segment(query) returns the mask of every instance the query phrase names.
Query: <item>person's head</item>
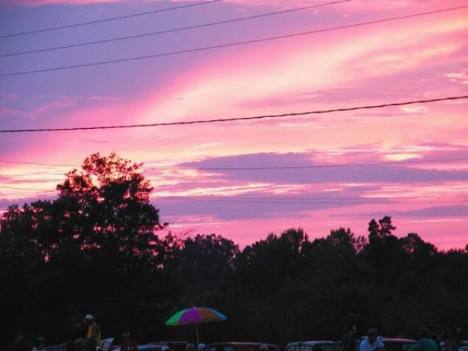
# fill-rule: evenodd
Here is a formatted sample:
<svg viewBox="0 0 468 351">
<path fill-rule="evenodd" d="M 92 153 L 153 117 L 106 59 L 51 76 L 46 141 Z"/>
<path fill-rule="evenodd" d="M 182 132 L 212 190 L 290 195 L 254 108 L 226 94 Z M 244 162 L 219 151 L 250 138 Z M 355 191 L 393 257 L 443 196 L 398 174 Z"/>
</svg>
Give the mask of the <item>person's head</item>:
<svg viewBox="0 0 468 351">
<path fill-rule="evenodd" d="M 130 340 L 130 332 L 126 332 L 122 334 L 122 341 L 126 341 Z"/>
<path fill-rule="evenodd" d="M 21 335 L 17 335 L 15 339 L 15 343 L 20 344 L 24 342 L 24 336 L 20 334 Z"/>
<path fill-rule="evenodd" d="M 376 341 L 378 336 L 379 332 L 376 328 L 370 328 L 368 331 L 368 337 L 369 341 L 374 342 Z"/>
<path fill-rule="evenodd" d="M 89 314 L 88 314 L 86 315 L 85 315 L 83 319 L 83 323 L 86 325 L 89 325 L 94 322 L 94 318 L 95 319 L 93 315 Z"/>
</svg>

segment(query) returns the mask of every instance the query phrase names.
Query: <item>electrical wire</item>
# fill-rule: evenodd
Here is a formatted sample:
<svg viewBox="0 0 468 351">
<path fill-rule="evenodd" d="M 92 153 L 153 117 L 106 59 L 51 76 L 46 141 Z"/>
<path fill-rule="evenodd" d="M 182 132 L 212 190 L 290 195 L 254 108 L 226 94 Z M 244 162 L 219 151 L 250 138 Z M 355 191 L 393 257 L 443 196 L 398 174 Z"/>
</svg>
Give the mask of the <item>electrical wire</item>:
<svg viewBox="0 0 468 351">
<path fill-rule="evenodd" d="M 0 58 L 47 52 L 72 48 L 83 47 L 92 45 L 105 44 L 113 42 L 135 39 L 171 33 L 203 28 L 232 23 L 279 15 L 302 11 L 332 5 L 339 4 L 351 1 L 352 0 L 342 0 L 307 6 L 303 7 L 288 9 L 280 11 L 270 12 L 257 15 L 248 16 L 200 24 L 150 32 L 132 35 L 118 37 L 105 39 L 65 45 L 52 47 L 29 50 L 0 54 Z"/>
<path fill-rule="evenodd" d="M 281 197 L 240 197 L 236 198 L 220 197 L 174 196 L 165 196 L 161 197 L 156 197 L 155 201 L 161 201 L 165 200 L 170 201 L 185 201 L 208 202 L 222 202 L 245 203 L 256 203 L 279 204 L 326 204 L 345 203 L 349 204 L 367 202 L 395 202 L 422 199 L 419 197 L 337 197 L 322 198 L 318 197 L 307 198 Z M 47 191 L 36 189 L 20 187 L 15 187 L 0 185 L 0 188 L 19 190 L 34 191 L 42 194 L 49 193 L 57 193 L 57 190 Z M 437 203 L 455 203 L 468 200 L 464 198 L 460 199 L 450 199 L 437 197 Z M 433 204 L 435 201 L 423 200 L 411 201 L 411 203 Z"/>
<path fill-rule="evenodd" d="M 213 3 L 220 2 L 223 0 L 207 0 L 209 1 L 190 3 L 191 4 L 182 5 L 160 9 L 156 9 L 147 11 L 130 14 L 111 17 L 96 20 L 63 25 L 33 30 L 18 32 L 14 33 L 0 34 L 0 39 L 9 38 L 28 35 L 61 30 L 102 23 L 121 20 L 160 13 L 189 8 L 212 4 Z"/>
<path fill-rule="evenodd" d="M 326 109 L 324 110 L 316 110 L 300 112 L 290 112 L 278 114 L 262 115 L 243 117 L 238 117 L 222 118 L 203 120 L 196 120 L 172 122 L 167 122 L 140 124 L 116 125 L 94 126 L 69 127 L 59 128 L 44 128 L 22 129 L 6 129 L 0 130 L 0 133 L 23 133 L 46 132 L 74 131 L 93 130 L 125 129 L 132 128 L 158 127 L 165 126 L 177 126 L 203 124 L 219 123 L 239 121 L 247 121 L 267 119 L 275 119 L 279 118 L 303 116 L 318 114 L 323 114 L 363 110 L 378 109 L 388 107 L 405 106 L 415 104 L 420 104 L 467 99 L 468 95 L 460 95 L 458 96 L 453 96 L 397 102 L 379 104 Z"/>
<path fill-rule="evenodd" d="M 242 41 L 224 43 L 208 46 L 152 54 L 146 55 L 107 60 L 78 64 L 61 66 L 39 69 L 13 72 L 0 74 L 0 78 L 14 77 L 40 73 L 52 72 L 99 66 L 120 63 L 153 59 L 177 55 L 215 50 L 223 48 L 234 47 L 272 41 L 292 38 L 315 34 L 319 33 L 328 32 L 370 25 L 411 18 L 429 15 L 468 8 L 468 5 L 448 8 L 393 17 L 351 24 L 299 32 L 275 36 L 266 37 Z"/>
<path fill-rule="evenodd" d="M 455 162 L 466 161 L 468 157 L 461 158 L 456 158 L 421 159 L 410 159 L 399 161 L 385 161 L 373 162 L 351 163 L 333 163 L 317 164 L 286 166 L 279 165 L 271 166 L 237 166 L 229 167 L 225 166 L 221 167 L 201 167 L 194 165 L 175 164 L 171 166 L 162 166 L 158 165 L 149 167 L 142 172 L 144 172 L 150 169 L 168 169 L 181 168 L 203 170 L 278 170 L 320 168 L 350 167 L 387 165 L 394 166 L 402 166 L 416 164 L 421 164 L 447 162 Z M 43 163 L 8 160 L 0 159 L 0 163 L 18 164 L 25 165 L 35 165 L 51 167 L 82 167 L 78 164 L 65 164 Z M 146 160 L 141 162 L 142 164 L 160 163 L 160 161 L 154 160 Z M 48 175 L 64 175 L 64 173 L 49 173 Z"/>
</svg>

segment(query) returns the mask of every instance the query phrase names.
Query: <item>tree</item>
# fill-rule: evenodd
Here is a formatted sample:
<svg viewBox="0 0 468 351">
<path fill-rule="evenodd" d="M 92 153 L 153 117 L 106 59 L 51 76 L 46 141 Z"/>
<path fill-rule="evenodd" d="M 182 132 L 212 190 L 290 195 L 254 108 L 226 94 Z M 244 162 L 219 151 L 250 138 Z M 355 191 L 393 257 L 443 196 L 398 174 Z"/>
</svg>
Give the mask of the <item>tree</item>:
<svg viewBox="0 0 468 351">
<path fill-rule="evenodd" d="M 228 316 L 228 322 L 204 325 L 203 334 L 207 341 L 234 339 L 283 343 L 297 339 L 340 338 L 350 327 L 345 326 L 349 310 L 355 308 L 361 312 L 363 326 L 379 326 L 385 334 L 412 336 L 423 323 L 441 325 L 454 323 L 468 331 L 468 249 L 441 251 L 415 233 L 398 238 L 393 234 L 395 229 L 390 216 L 369 222 L 369 240 L 356 236 L 346 227 L 333 230 L 326 236 L 311 241 L 302 229 L 290 229 L 278 235 L 272 234 L 241 249 L 232 241 L 215 234 L 184 237 L 171 234 L 159 238 L 159 213 L 150 200 L 151 187 L 141 174 L 140 166 L 113 154 L 107 157 L 95 154 L 87 158 L 80 169 L 70 171 L 59 188 L 59 198 L 49 201 L 37 201 L 21 206 L 12 206 L 0 217 L 0 311 L 7 322 L 0 343 L 8 342 L 19 332 L 33 338 L 43 334 L 52 344 L 64 341 L 72 324 L 86 313 L 94 313 L 103 327 L 103 336 L 117 336 L 129 328 L 140 342 L 167 339 L 189 339 L 191 328 L 165 328 L 164 322 L 170 314 L 181 308 L 195 304 L 218 308 Z"/>
<path fill-rule="evenodd" d="M 385 216 L 377 222 L 374 218 L 369 223 L 368 229 L 369 235 L 369 241 L 383 239 L 392 235 L 392 233 L 396 228 L 392 223 L 390 216 Z"/>
<path fill-rule="evenodd" d="M 141 173 L 141 164 L 136 164 L 122 158 L 113 153 L 106 157 L 96 153 L 85 159 L 80 170 L 75 169 L 67 173 L 65 181 L 57 186 L 58 198 L 52 201 L 37 201 L 22 207 L 12 206 L 2 215 L 0 233 L 0 260 L 5 263 L 6 276 L 18 275 L 16 280 L 29 292 L 29 298 L 23 297 L 22 303 L 4 306 L 15 320 L 14 311 L 21 310 L 20 316 L 29 316 L 28 323 L 18 319 L 19 326 L 33 328 L 41 323 L 40 316 L 46 314 L 50 320 L 63 320 L 55 332 L 64 335 L 74 313 L 78 315 L 92 311 L 105 322 L 124 319 L 117 316 L 128 316 L 135 307 L 126 301 L 137 301 L 141 285 L 155 278 L 158 257 L 159 239 L 155 232 L 161 228 L 158 211 L 150 201 L 151 186 Z M 22 264 L 28 271 L 19 275 Z M 57 303 L 61 308 L 52 308 L 50 303 Z M 123 304 L 120 298 L 126 294 Z M 113 323 L 118 328 L 119 324 Z"/>
<path fill-rule="evenodd" d="M 104 157 L 97 153 L 85 159 L 82 166 L 82 170 L 73 170 L 67 173 L 67 177 L 63 184 L 57 186 L 59 193 L 58 203 L 63 204 L 65 217 L 68 222 L 76 220 L 79 225 L 74 228 L 73 237 L 79 241 L 81 250 L 90 251 L 99 249 L 108 253 L 117 253 L 129 256 L 149 255 L 153 254 L 155 230 L 160 228 L 158 211 L 150 202 L 149 196 L 152 189 L 149 183 L 139 171 L 141 164 L 136 164 L 122 158 L 113 153 L 109 157 Z"/>
</svg>

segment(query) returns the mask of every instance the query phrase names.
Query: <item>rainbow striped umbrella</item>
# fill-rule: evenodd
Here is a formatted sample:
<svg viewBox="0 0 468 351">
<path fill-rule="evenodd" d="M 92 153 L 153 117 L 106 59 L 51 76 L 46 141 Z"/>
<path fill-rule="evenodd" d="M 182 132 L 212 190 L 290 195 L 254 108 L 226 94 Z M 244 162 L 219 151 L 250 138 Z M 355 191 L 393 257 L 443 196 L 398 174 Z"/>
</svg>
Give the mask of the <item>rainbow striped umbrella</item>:
<svg viewBox="0 0 468 351">
<path fill-rule="evenodd" d="M 181 310 L 173 315 L 167 320 L 165 324 L 169 326 L 195 325 L 197 340 L 197 349 L 199 344 L 198 324 L 207 322 L 222 321 L 226 320 L 228 318 L 223 314 L 215 309 L 204 307 L 195 307 Z"/>
</svg>

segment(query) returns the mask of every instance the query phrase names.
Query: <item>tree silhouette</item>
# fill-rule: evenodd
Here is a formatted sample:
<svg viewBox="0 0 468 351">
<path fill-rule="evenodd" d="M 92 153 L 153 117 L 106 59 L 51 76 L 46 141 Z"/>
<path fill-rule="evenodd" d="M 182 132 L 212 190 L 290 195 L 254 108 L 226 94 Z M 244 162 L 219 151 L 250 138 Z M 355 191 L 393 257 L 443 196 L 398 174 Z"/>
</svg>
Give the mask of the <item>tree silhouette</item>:
<svg viewBox="0 0 468 351">
<path fill-rule="evenodd" d="M 169 329 L 164 326 L 165 319 L 176 310 L 195 304 L 217 308 L 230 317 L 227 322 L 204 326 L 205 342 L 233 339 L 284 343 L 292 340 L 322 338 L 340 339 L 349 329 L 349 310 L 360 311 L 360 329 L 376 325 L 387 335 L 415 336 L 421 325 L 433 325 L 438 329 L 455 323 L 468 332 L 468 249 L 441 251 L 414 232 L 401 237 L 394 235 L 395 226 L 390 216 L 368 222 L 368 237 L 357 236 L 348 228 L 337 228 L 323 237 L 312 239 L 301 229 L 290 229 L 278 234 L 273 233 L 241 249 L 233 241 L 215 234 L 189 236 L 157 235 L 160 228 L 159 212 L 150 201 L 151 186 L 141 173 L 141 166 L 113 154 L 105 157 L 97 153 L 85 159 L 81 168 L 67 172 L 64 182 L 57 186 L 58 198 L 50 201 L 37 201 L 21 206 L 10 206 L 0 219 L 0 309 L 6 325 L 2 327 L 1 349 L 20 332 L 32 338 L 43 334 L 50 343 L 62 342 L 70 336 L 71 326 L 87 312 L 96 315 L 105 336 L 117 336 L 128 330 L 141 342 L 159 339 L 190 339 L 189 329 Z"/>
</svg>

